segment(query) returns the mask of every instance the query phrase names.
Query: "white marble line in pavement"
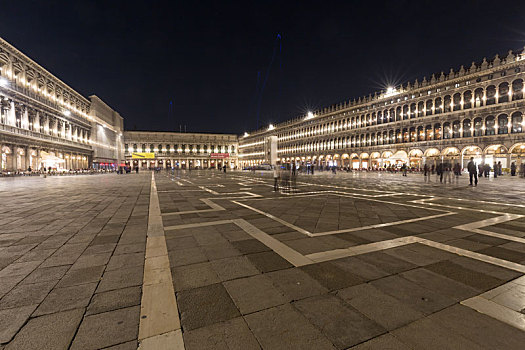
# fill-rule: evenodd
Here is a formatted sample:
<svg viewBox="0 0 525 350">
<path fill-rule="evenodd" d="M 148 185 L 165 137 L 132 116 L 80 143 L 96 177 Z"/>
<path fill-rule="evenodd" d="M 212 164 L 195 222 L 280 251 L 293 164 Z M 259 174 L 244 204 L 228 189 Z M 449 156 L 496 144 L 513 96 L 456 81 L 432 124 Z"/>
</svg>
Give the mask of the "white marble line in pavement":
<svg viewBox="0 0 525 350">
<path fill-rule="evenodd" d="M 236 201 L 231 201 L 234 203 L 261 214 L 310 237 L 329 235 L 341 233 L 357 231 L 375 228 L 391 226 L 431 219 L 456 214 L 452 212 L 439 209 L 429 208 L 408 204 L 375 199 L 358 197 L 337 191 L 328 191 L 332 193 L 323 192 L 311 194 L 306 194 L 306 196 L 325 195 L 335 195 L 344 197 L 357 198 L 361 200 L 365 200 L 398 205 L 442 212 L 443 213 L 434 215 L 418 218 L 404 220 L 366 226 L 353 228 L 339 230 L 314 233 L 290 223 L 273 215 L 240 202 L 241 201 L 253 200 L 249 198 Z M 252 199 L 255 200 L 263 200 L 261 199 Z"/>
<path fill-rule="evenodd" d="M 264 244 L 270 248 L 293 265 L 297 267 L 306 265 L 314 263 L 312 260 L 296 251 L 287 245 L 269 235 L 248 222 L 242 219 L 235 219 L 231 221 L 234 223 L 250 235 Z"/>
<path fill-rule="evenodd" d="M 245 204 L 238 201 L 231 201 L 234 203 L 261 214 L 266 216 L 278 222 L 295 230 L 308 236 L 311 236 L 311 233 L 308 231 L 292 224 L 288 222 L 270 214 Z"/>
<path fill-rule="evenodd" d="M 500 286 L 476 296 L 465 300 L 461 302 L 462 304 L 517 328 L 525 331 L 525 316 L 521 311 L 523 308 L 523 296 L 525 293 L 525 276 L 521 276 Z"/>
<path fill-rule="evenodd" d="M 171 273 L 163 225 L 154 174 L 152 174 L 148 225 L 144 271 L 138 339 L 140 343 L 139 349 L 144 350 L 169 349 L 184 350 L 184 345 Z"/>
<path fill-rule="evenodd" d="M 309 254 L 305 256 L 316 263 L 323 262 L 346 257 L 364 254 L 368 253 L 392 248 L 414 243 L 420 242 L 421 238 L 413 236 L 403 237 L 389 240 L 354 246 L 347 248 Z"/>
<path fill-rule="evenodd" d="M 523 273 L 525 273 L 525 266 L 520 264 L 497 258 L 483 254 L 460 248 L 444 244 L 421 238 L 420 239 L 419 243 L 453 253 L 458 255 L 465 256 L 470 258 L 488 263 L 506 268 L 512 270 Z"/>
</svg>

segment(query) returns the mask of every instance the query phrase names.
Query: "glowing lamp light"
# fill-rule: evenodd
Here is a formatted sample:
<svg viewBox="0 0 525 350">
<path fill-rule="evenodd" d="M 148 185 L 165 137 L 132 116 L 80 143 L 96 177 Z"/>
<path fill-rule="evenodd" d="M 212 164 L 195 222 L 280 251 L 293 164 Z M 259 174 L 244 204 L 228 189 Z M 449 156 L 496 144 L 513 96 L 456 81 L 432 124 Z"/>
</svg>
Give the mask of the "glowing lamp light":
<svg viewBox="0 0 525 350">
<path fill-rule="evenodd" d="M 68 110 L 66 110 L 62 113 L 66 116 L 70 116 L 71 114 L 72 113 Z"/>
<path fill-rule="evenodd" d="M 8 81 L 7 79 L 2 77 L 1 79 L 0 77 L 0 86 L 4 87 L 8 85 Z"/>
<path fill-rule="evenodd" d="M 275 129 L 276 128 L 272 125 L 274 124 L 269 124 L 268 129 L 270 131 Z"/>
<path fill-rule="evenodd" d="M 314 115 L 310 110 L 307 114 L 306 118 L 305 119 L 307 120 L 315 118 L 314 117 Z"/>
</svg>

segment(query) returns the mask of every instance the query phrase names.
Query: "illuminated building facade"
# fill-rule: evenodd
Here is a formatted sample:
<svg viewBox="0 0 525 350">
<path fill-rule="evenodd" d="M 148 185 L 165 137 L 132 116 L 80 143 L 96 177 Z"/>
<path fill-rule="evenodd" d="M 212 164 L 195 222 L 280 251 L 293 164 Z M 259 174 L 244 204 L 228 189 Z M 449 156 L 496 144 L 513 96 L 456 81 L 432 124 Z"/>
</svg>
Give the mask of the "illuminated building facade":
<svg viewBox="0 0 525 350">
<path fill-rule="evenodd" d="M 95 95 L 86 98 L 67 85 L 0 37 L 0 148 L 1 152 L 0 167 L 2 173 L 24 171 L 31 167 L 34 171 L 45 167 L 60 170 L 85 168 L 116 165 L 123 156 L 122 140 L 123 118 Z"/>
<path fill-rule="evenodd" d="M 525 50 L 519 53 L 510 51 L 502 57 L 496 56 L 490 60 L 485 59 L 466 68 L 462 66 L 457 70 L 452 69 L 447 73 L 433 74 L 429 79 L 425 78 L 363 97 L 321 109 L 288 121 L 245 134 L 239 141 L 239 162 L 242 167 L 268 162 L 269 157 L 265 147 L 269 136 L 277 136 L 277 161 L 283 163 L 312 164 L 316 166 L 335 165 L 339 167 L 362 168 L 377 168 L 404 163 L 417 167 L 445 160 L 465 165 L 472 156 L 476 161 L 491 164 L 500 160 L 504 169 L 514 162 L 519 166 L 525 157 L 525 102 L 524 98 Z"/>
<path fill-rule="evenodd" d="M 238 164 L 238 140 L 237 135 L 229 134 L 188 133 L 170 132 L 127 131 L 124 134 L 124 146 L 126 163 L 134 168 L 138 166 L 143 169 L 150 168 L 202 169 L 217 168 L 225 166 L 233 170 Z"/>
</svg>

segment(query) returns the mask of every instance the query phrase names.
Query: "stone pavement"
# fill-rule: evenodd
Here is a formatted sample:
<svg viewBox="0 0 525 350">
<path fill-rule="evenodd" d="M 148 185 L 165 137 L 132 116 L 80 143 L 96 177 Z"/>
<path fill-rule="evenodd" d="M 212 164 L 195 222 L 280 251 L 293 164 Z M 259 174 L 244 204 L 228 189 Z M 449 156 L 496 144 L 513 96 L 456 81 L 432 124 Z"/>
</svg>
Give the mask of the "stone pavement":
<svg viewBox="0 0 525 350">
<path fill-rule="evenodd" d="M 424 183 L 421 175 L 351 173 L 298 176 L 296 193 L 273 192 L 273 179 L 262 173 L 199 171 L 174 173 L 107 175 L 38 179 L 22 178 L 0 180 L 0 349 L 137 349 L 222 349 L 523 349 L 525 334 L 525 180 L 517 178 L 482 179 L 477 188 L 468 187 L 464 176 L 455 184 Z"/>
</svg>

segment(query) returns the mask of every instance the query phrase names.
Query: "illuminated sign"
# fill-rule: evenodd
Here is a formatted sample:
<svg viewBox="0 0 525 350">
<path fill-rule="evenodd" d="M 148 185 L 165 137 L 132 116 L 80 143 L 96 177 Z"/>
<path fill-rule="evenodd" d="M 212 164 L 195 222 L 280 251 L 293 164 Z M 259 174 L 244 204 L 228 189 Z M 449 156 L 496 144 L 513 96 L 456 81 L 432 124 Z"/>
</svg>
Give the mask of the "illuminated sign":
<svg viewBox="0 0 525 350">
<path fill-rule="evenodd" d="M 210 156 L 210 158 L 215 159 L 222 159 L 229 158 L 229 153 L 211 153 Z"/>
<path fill-rule="evenodd" d="M 136 152 L 133 152 L 132 155 L 132 159 L 155 159 L 155 153 Z"/>
</svg>

